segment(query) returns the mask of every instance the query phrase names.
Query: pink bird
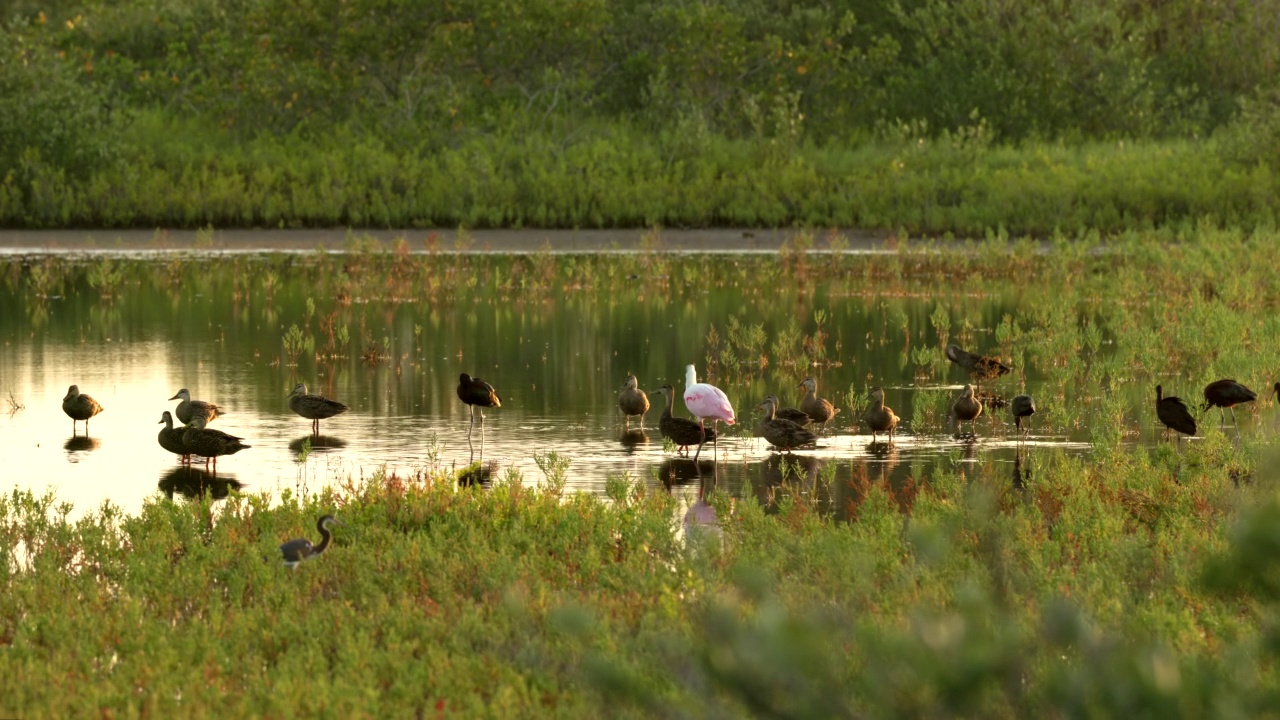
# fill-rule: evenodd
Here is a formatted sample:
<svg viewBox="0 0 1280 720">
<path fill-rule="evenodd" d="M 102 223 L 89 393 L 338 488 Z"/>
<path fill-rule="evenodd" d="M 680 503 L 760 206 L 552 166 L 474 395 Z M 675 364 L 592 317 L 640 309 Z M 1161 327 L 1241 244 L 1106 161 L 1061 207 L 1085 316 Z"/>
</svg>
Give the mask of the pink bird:
<svg viewBox="0 0 1280 720">
<path fill-rule="evenodd" d="M 695 366 L 691 364 L 686 367 L 686 389 L 684 393 L 684 400 L 687 408 L 699 421 L 700 426 L 705 429 L 704 419 L 713 419 L 713 428 L 718 430 L 718 421 L 722 420 L 731 425 L 735 424 L 735 412 L 725 393 L 713 385 L 697 382 Z M 695 461 L 700 453 L 701 445 L 695 456 Z"/>
</svg>

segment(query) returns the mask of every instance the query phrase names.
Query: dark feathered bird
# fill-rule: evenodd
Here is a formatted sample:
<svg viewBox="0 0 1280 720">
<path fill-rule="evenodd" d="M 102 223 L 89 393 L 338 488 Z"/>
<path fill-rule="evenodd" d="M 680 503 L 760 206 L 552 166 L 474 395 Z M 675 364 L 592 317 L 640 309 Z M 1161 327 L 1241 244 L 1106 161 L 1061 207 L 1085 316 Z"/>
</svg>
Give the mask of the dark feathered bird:
<svg viewBox="0 0 1280 720">
<path fill-rule="evenodd" d="M 790 407 L 775 407 L 775 417 L 788 420 L 802 426 L 806 425 L 812 422 L 812 418 L 806 413 L 796 408 Z"/>
<path fill-rule="evenodd" d="M 804 379 L 798 387 L 803 387 L 806 391 L 799 405 L 799 409 L 808 415 L 814 423 L 825 426 L 825 423 L 835 417 L 840 411 L 830 402 L 824 398 L 817 397 L 817 382 L 814 378 L 810 377 Z"/>
<path fill-rule="evenodd" d="M 1238 426 L 1233 408 L 1236 405 L 1255 401 L 1257 397 L 1256 393 L 1237 381 L 1230 379 L 1223 379 L 1211 383 L 1205 387 L 1203 393 L 1206 401 L 1201 411 L 1206 411 L 1212 407 L 1218 407 L 1220 411 L 1221 425 L 1225 425 L 1225 416 L 1222 411 L 1223 407 L 1230 410 L 1233 418 L 1233 425 Z"/>
<path fill-rule="evenodd" d="M 211 458 L 213 462 L 213 470 L 216 474 L 217 457 L 225 455 L 231 455 L 252 446 L 244 444 L 240 438 L 215 429 L 207 429 L 205 426 L 206 420 L 197 414 L 183 433 L 183 443 L 188 454 L 197 455 L 205 458 L 206 468 Z"/>
<path fill-rule="evenodd" d="M 288 395 L 290 408 L 297 414 L 312 421 L 312 430 L 314 435 L 319 435 L 319 420 L 332 417 L 347 411 L 348 407 L 343 403 L 318 395 L 308 394 L 306 384 L 298 383 Z"/>
<path fill-rule="evenodd" d="M 1012 399 L 1012 413 L 1015 418 L 1015 423 L 1018 434 L 1021 434 L 1021 423 L 1023 418 L 1028 418 L 1036 413 L 1033 397 L 1026 395 L 1018 395 Z"/>
<path fill-rule="evenodd" d="M 71 385 L 62 402 L 62 408 L 67 415 L 73 419 L 73 437 L 76 433 L 76 423 L 82 419 L 85 423 L 86 437 L 88 433 L 88 422 L 90 418 L 100 413 L 104 408 L 91 397 L 80 393 L 77 385 Z"/>
<path fill-rule="evenodd" d="M 947 346 L 945 353 L 948 360 L 961 367 L 979 384 L 983 380 L 993 379 L 1008 373 L 1011 369 L 996 358 L 969 353 L 953 343 Z"/>
<path fill-rule="evenodd" d="M 300 563 L 313 558 L 324 552 L 330 544 L 332 536 L 328 526 L 331 524 L 342 525 L 333 515 L 324 515 L 318 519 L 317 526 L 322 539 L 318 545 L 313 545 L 310 540 L 303 538 L 292 539 L 279 546 L 285 565 L 295 569 Z"/>
<path fill-rule="evenodd" d="M 1175 396 L 1163 397 L 1162 385 L 1156 385 L 1156 409 L 1158 418 L 1166 427 L 1166 433 L 1170 428 L 1178 433 L 1194 436 L 1197 432 L 1196 423 L 1184 401 Z M 1180 435 L 1175 438 L 1180 441 Z"/>
<path fill-rule="evenodd" d="M 180 460 L 185 464 L 190 463 L 190 455 L 183 441 L 183 436 L 187 428 L 174 428 L 172 416 L 169 411 L 164 411 L 159 424 L 166 425 L 158 433 L 158 443 L 165 449 L 180 456 Z"/>
<path fill-rule="evenodd" d="M 660 434 L 676 443 L 678 450 L 686 452 L 689 446 L 696 446 L 706 441 L 714 441 L 718 435 L 715 428 L 705 429 L 705 438 L 703 435 L 704 429 L 698 422 L 684 418 L 680 418 L 673 415 L 674 400 L 674 389 L 669 384 L 661 386 L 658 390 L 663 396 L 663 410 L 659 423 Z"/>
<path fill-rule="evenodd" d="M 891 408 L 884 405 L 884 392 L 882 388 L 876 387 L 869 392 L 870 405 L 864 414 L 864 420 L 873 432 L 873 444 L 876 440 L 877 432 L 888 432 L 891 443 L 899 419 Z"/>
<path fill-rule="evenodd" d="M 470 443 L 475 421 L 476 407 L 481 407 L 480 416 L 482 428 L 482 447 L 483 445 L 483 424 L 484 418 L 483 407 L 501 407 L 501 400 L 495 389 L 487 382 L 479 378 L 474 378 L 465 373 L 461 373 L 457 390 L 457 395 L 464 403 L 468 404 L 471 416 L 468 437 Z"/>
<path fill-rule="evenodd" d="M 766 441 L 784 451 L 789 451 L 794 448 L 815 443 L 818 437 L 793 421 L 775 417 L 776 397 L 770 395 L 760 404 L 759 408 L 764 411 L 764 418 L 758 427 L 758 432 Z"/>
<path fill-rule="evenodd" d="M 193 417 L 200 416 L 210 423 L 223 414 L 222 409 L 216 404 L 200 400 L 192 400 L 188 389 L 184 388 L 168 400 L 180 399 L 181 401 L 175 411 L 176 418 L 181 422 L 189 425 Z"/>
<path fill-rule="evenodd" d="M 628 373 L 626 380 L 618 395 L 618 405 L 624 416 L 624 427 L 629 427 L 629 417 L 634 416 L 639 416 L 642 427 L 644 416 L 650 408 L 650 402 L 645 392 L 638 388 L 638 382 L 634 374 Z"/>
<path fill-rule="evenodd" d="M 976 397 L 973 385 L 966 385 L 963 390 L 961 396 L 953 402 L 952 412 L 957 421 L 957 426 L 962 422 L 967 421 L 971 422 L 971 434 L 976 435 L 976 418 L 981 415 L 983 408 L 981 401 Z"/>
</svg>

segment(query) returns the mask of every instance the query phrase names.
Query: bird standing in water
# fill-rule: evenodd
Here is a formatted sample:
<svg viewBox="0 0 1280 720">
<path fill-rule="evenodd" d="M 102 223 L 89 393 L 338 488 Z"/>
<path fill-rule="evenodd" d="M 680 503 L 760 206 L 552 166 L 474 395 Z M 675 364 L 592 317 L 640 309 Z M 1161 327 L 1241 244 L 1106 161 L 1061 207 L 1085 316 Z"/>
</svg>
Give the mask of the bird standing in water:
<svg viewBox="0 0 1280 720">
<path fill-rule="evenodd" d="M 213 462 L 213 471 L 216 475 L 217 457 L 224 455 L 231 455 L 252 446 L 244 444 L 240 438 L 215 429 L 209 429 L 205 427 L 206 421 L 204 417 L 195 415 L 183 434 L 183 443 L 188 455 L 198 455 L 205 458 L 206 469 L 211 458 Z"/>
<path fill-rule="evenodd" d="M 650 402 L 644 391 L 638 388 L 638 382 L 634 374 L 628 373 L 626 380 L 618 396 L 618 405 L 624 416 L 624 427 L 629 427 L 629 417 L 634 416 L 639 416 L 641 425 L 643 427 L 644 416 L 650 408 Z"/>
<path fill-rule="evenodd" d="M 1174 396 L 1164 397 L 1161 385 L 1156 385 L 1156 409 L 1158 418 L 1166 427 L 1165 435 L 1169 429 L 1175 430 L 1175 438 L 1180 443 L 1181 433 L 1193 437 L 1197 431 L 1196 423 L 1183 400 Z"/>
<path fill-rule="evenodd" d="M 769 396 L 760 404 L 759 409 L 764 410 L 764 417 L 758 428 L 759 435 L 771 444 L 784 451 L 790 452 L 795 447 L 812 444 L 817 441 L 817 436 L 805 429 L 800 425 L 792 421 L 775 417 L 775 409 L 778 402 L 776 396 Z"/>
<path fill-rule="evenodd" d="M 686 388 L 683 397 L 687 408 L 698 420 L 704 434 L 704 440 L 713 439 L 713 448 L 716 447 L 714 435 L 708 439 L 705 435 L 705 419 L 713 419 L 713 430 L 718 431 L 718 422 L 722 420 L 731 425 L 735 424 L 735 414 L 732 406 L 724 392 L 713 385 L 697 382 L 696 370 L 692 363 L 686 366 Z M 700 447 L 695 456 L 695 462 L 700 454 Z"/>
<path fill-rule="evenodd" d="M 953 404 L 953 414 L 957 421 L 957 426 L 961 422 L 967 421 L 971 422 L 971 435 L 976 436 L 976 418 L 982 414 L 983 404 L 975 395 L 974 385 L 965 385 L 961 395 Z"/>
<path fill-rule="evenodd" d="M 322 538 L 318 545 L 313 545 L 310 540 L 303 538 L 292 539 L 279 546 L 285 565 L 295 570 L 300 563 L 313 558 L 324 552 L 331 543 L 332 535 L 328 526 L 332 524 L 343 525 L 333 515 L 324 515 L 318 519 L 317 526 Z"/>
<path fill-rule="evenodd" d="M 1021 435 L 1021 422 L 1023 418 L 1028 418 L 1036 412 L 1033 397 L 1024 394 L 1014 397 L 1011 404 L 1011 411 L 1015 418 L 1015 424 L 1018 435 Z"/>
<path fill-rule="evenodd" d="M 469 406 L 471 418 L 468 435 L 468 441 L 470 445 L 475 422 L 476 407 L 479 407 L 483 442 L 484 424 L 484 418 L 483 407 L 501 407 L 501 400 L 495 389 L 487 382 L 479 378 L 472 377 L 465 373 L 461 373 L 457 390 L 458 397 Z"/>
<path fill-rule="evenodd" d="M 698 422 L 673 416 L 674 398 L 674 390 L 670 384 L 661 386 L 658 390 L 664 397 L 664 407 L 659 423 L 660 434 L 675 443 L 678 450 L 684 450 L 686 454 L 688 445 L 700 445 L 706 440 L 714 440 L 716 436 L 716 430 L 706 430 Z"/>
<path fill-rule="evenodd" d="M 1235 405 L 1252 402 L 1257 399 L 1256 393 L 1237 381 L 1230 379 L 1222 379 L 1211 383 L 1205 387 L 1203 392 L 1205 401 L 1202 411 L 1207 411 L 1210 407 L 1219 407 L 1221 420 L 1220 427 L 1225 426 L 1225 416 L 1222 411 L 1224 407 L 1232 412 L 1233 424 L 1238 431 L 1238 425 L 1233 409 Z"/>
<path fill-rule="evenodd" d="M 319 435 L 319 420 L 332 417 L 347 411 L 348 407 L 343 403 L 318 395 L 308 394 L 306 385 L 299 382 L 287 396 L 290 408 L 297 414 L 312 421 L 312 435 Z"/>
<path fill-rule="evenodd" d="M 184 466 L 190 463 L 190 455 L 183 441 L 183 437 L 186 428 L 174 428 L 171 414 L 167 410 L 162 413 L 162 419 L 158 422 L 166 426 L 158 432 L 158 443 L 165 449 L 180 456 L 180 460 Z"/>
<path fill-rule="evenodd" d="M 873 432 L 873 444 L 876 440 L 877 432 L 888 432 L 891 444 L 899 419 L 892 409 L 884 405 L 884 390 L 879 387 L 873 387 L 870 392 L 871 405 L 864 414 L 864 419 Z"/>
<path fill-rule="evenodd" d="M 822 426 L 819 431 L 825 428 L 825 423 L 835 417 L 840 411 L 830 402 L 824 398 L 819 398 L 817 394 L 817 380 L 811 377 L 804 379 L 798 387 L 803 387 L 806 392 L 799 405 L 799 409 L 808 415 L 814 423 Z"/>
<path fill-rule="evenodd" d="M 71 385 L 62 402 L 62 408 L 67 415 L 73 419 L 73 437 L 76 433 L 76 423 L 82 419 L 85 423 L 86 438 L 88 434 L 88 422 L 90 418 L 100 413 L 104 408 L 90 396 L 80 393 L 77 385 Z"/>
<path fill-rule="evenodd" d="M 210 423 L 223 414 L 221 407 L 213 403 L 200 400 L 192 400 L 188 389 L 184 388 L 168 400 L 180 399 L 181 401 L 175 411 L 176 418 L 181 422 L 188 425 L 192 422 L 193 417 L 199 416 L 205 419 L 206 423 Z"/>
</svg>

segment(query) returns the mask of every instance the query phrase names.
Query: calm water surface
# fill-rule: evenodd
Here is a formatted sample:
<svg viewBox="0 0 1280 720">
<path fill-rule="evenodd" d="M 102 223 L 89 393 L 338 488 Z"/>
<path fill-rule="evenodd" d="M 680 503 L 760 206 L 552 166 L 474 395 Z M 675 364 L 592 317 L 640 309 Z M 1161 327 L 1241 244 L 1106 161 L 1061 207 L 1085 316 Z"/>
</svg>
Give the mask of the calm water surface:
<svg viewBox="0 0 1280 720">
<path fill-rule="evenodd" d="M 786 478 L 790 491 L 821 493 L 837 511 L 865 483 L 920 484 L 937 472 L 968 472 L 989 482 L 1026 483 L 1042 453 L 1089 453 L 1089 429 L 1043 406 L 1061 392 L 1033 369 L 1017 369 L 992 388 L 1007 396 L 1030 391 L 1043 408 L 1020 451 L 1006 410 L 979 419 L 976 440 L 958 440 L 942 418 L 967 376 L 939 359 L 925 377 L 919 373 L 919 352 L 942 357 L 932 322 L 942 289 L 883 298 L 824 286 L 820 271 L 806 287 L 780 286 L 770 279 L 784 258 L 730 255 L 671 256 L 655 267 L 639 254 L 583 274 L 584 259 L 560 255 L 488 256 L 483 262 L 450 253 L 426 260 L 426 269 L 399 270 L 389 252 L 375 268 L 332 252 L 219 255 L 215 248 L 200 257 L 164 251 L 141 259 L 92 254 L 13 253 L 0 262 L 0 446 L 6 485 L 41 492 L 52 488 L 81 513 L 107 501 L 132 512 L 154 495 L 309 492 L 385 469 L 405 478 L 482 459 L 497 477 L 518 471 L 526 483 L 544 479 L 537 459 L 552 451 L 568 460 L 568 487 L 601 493 L 610 474 L 695 489 L 708 480 L 735 494 L 770 500 Z M 694 363 L 729 394 L 742 421 L 696 464 L 665 451 L 657 427 L 662 382 L 682 390 L 687 363 Z M 226 411 L 212 426 L 244 438 L 253 448 L 219 460 L 217 476 L 183 468 L 155 442 L 161 413 L 178 405 L 167 399 L 183 387 Z M 767 393 L 797 405 L 799 379 L 817 376 L 821 393 L 843 409 L 815 448 L 785 459 L 751 434 L 754 408 Z M 1017 287 L 960 298 L 954 330 L 965 324 L 973 349 L 995 348 L 994 327 L 1018 310 Z M 887 402 L 904 420 L 896 444 L 876 444 L 856 427 L 859 403 L 872 384 L 887 387 Z M 483 377 L 496 385 L 504 400 L 467 444 L 468 409 L 454 393 L 460 371 Z M 285 396 L 296 381 L 350 406 L 348 413 L 322 422 L 320 438 L 310 438 L 309 422 L 291 413 Z M 627 372 L 635 372 L 654 405 L 643 426 L 624 432 L 615 400 Z M 106 408 L 77 438 L 59 403 L 73 382 Z M 732 346 L 761 356 L 725 357 L 729 335 L 745 337 L 752 325 L 759 339 Z M 1133 389 L 1133 413 L 1140 416 L 1148 399 L 1146 386 Z M 302 348 L 293 358 L 285 338 L 295 324 Z"/>
</svg>

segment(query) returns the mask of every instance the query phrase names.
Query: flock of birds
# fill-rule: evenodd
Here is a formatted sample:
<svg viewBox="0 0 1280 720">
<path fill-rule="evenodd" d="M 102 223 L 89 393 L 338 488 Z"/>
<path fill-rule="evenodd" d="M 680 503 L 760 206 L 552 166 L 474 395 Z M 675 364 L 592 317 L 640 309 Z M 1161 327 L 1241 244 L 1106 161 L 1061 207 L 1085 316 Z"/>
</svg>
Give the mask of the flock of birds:
<svg viewBox="0 0 1280 720">
<path fill-rule="evenodd" d="M 693 420 L 674 415 L 675 390 L 667 383 L 657 389 L 664 396 L 659 432 L 685 454 L 696 445 L 695 462 L 706 442 L 716 443 L 719 423 L 736 424 L 735 409 L 725 393 L 713 385 L 698 381 L 694 364 L 687 365 L 683 401 Z M 220 405 L 192 398 L 185 387 L 169 399 L 180 401 L 174 412 L 183 427 L 175 427 L 169 410 L 162 413 L 157 441 L 164 449 L 176 454 L 184 465 L 190 465 L 193 456 L 203 457 L 207 470 L 211 460 L 216 475 L 217 458 L 249 448 L 243 439 L 206 426 L 224 413 Z M 813 424 L 819 433 L 841 410 L 819 395 L 817 381 L 809 376 L 796 387 L 805 389 L 798 408 L 783 407 L 777 397 L 769 394 L 758 406 L 763 418 L 755 430 L 771 445 L 785 452 L 817 443 L 818 435 L 805 427 Z M 995 358 L 968 352 L 952 343 L 944 350 L 948 360 L 964 369 L 977 384 L 967 384 L 951 405 L 951 415 L 958 423 L 970 422 L 970 437 L 976 433 L 976 419 L 984 413 L 984 397 L 979 392 L 980 383 L 1010 373 L 1010 368 Z M 501 408 L 501 399 L 492 384 L 462 372 L 457 389 L 458 398 L 470 408 L 468 439 L 470 445 L 478 408 L 483 439 L 484 408 Z M 307 392 L 306 384 L 298 383 L 286 397 L 293 412 L 312 421 L 312 434 L 319 435 L 319 422 L 347 411 L 346 404 Z M 1157 419 L 1180 440 L 1181 435 L 1195 436 L 1198 431 L 1195 418 L 1182 398 L 1164 396 L 1161 384 L 1156 386 Z M 1257 394 L 1237 381 L 1225 378 L 1205 386 L 1203 411 L 1217 406 L 1225 426 L 1224 409 L 1230 411 L 1238 431 L 1233 406 L 1257 400 Z M 330 525 L 342 525 L 331 515 L 323 515 L 316 523 L 322 540 L 318 545 L 299 537 L 278 546 L 285 564 L 291 568 L 326 551 L 331 541 Z M 861 417 L 876 443 L 879 433 L 886 433 L 891 444 L 900 419 L 885 403 L 884 388 L 872 387 Z M 72 384 L 61 406 L 73 422 L 73 436 L 81 420 L 88 435 L 88 421 L 103 411 L 103 406 Z M 630 373 L 616 398 L 627 428 L 632 417 L 643 418 L 650 408 L 649 398 Z M 1018 395 L 1008 403 L 1020 438 L 1023 420 L 1037 413 L 1034 401 L 1030 395 Z M 1005 402 L 996 396 L 985 396 L 990 406 L 1003 407 Z M 1273 389 L 1280 396 L 1280 381 Z"/>
</svg>

